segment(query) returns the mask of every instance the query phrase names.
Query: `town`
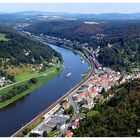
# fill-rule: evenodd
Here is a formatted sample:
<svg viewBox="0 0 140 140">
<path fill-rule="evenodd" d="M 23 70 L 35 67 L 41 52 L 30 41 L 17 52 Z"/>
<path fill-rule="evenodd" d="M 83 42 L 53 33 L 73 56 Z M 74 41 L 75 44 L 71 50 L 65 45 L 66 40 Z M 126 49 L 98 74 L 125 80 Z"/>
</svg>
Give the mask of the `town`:
<svg viewBox="0 0 140 140">
<path fill-rule="evenodd" d="M 85 43 L 83 44 L 77 41 L 74 41 L 68 40 L 65 38 L 62 39 L 62 38 L 50 36 L 42 34 L 41 34 L 38 36 L 35 35 L 31 33 L 26 31 L 22 31 L 23 34 L 35 39 L 36 39 L 42 42 L 43 41 L 44 43 L 44 41 L 51 44 L 55 44 L 61 46 L 65 46 L 74 47 L 75 46 L 80 47 L 84 47 L 88 46 L 88 43 Z"/>
<path fill-rule="evenodd" d="M 88 44 L 82 44 L 82 47 L 92 61 L 94 65 L 94 70 L 92 74 L 85 83 L 84 83 L 76 90 L 75 90 L 68 95 L 65 99 L 63 99 L 61 103 L 56 105 L 56 106 L 44 115 L 42 120 L 41 123 L 26 133 L 24 133 L 24 136 L 31 136 L 29 137 L 36 136 L 43 136 L 54 137 L 58 136 L 67 137 L 72 137 L 73 135 L 73 130 L 78 128 L 80 125 L 80 121 L 85 118 L 87 117 L 87 112 L 93 108 L 98 102 L 102 102 L 102 103 L 107 100 L 108 100 L 114 96 L 114 93 L 109 93 L 106 97 L 101 93 L 104 91 L 108 91 L 112 87 L 121 84 L 130 79 L 140 78 L 140 73 L 137 73 L 130 75 L 123 74 L 119 72 L 117 72 L 109 68 L 103 67 L 99 64 L 96 58 L 100 49 L 99 45 L 96 51 L 94 51 L 90 48 L 84 47 Z M 53 38 L 47 37 L 51 41 L 48 43 L 54 43 L 55 38 L 51 39 Z M 74 44 L 70 41 L 66 40 L 64 40 L 69 44 L 69 46 Z M 40 41 L 43 38 L 34 36 L 34 37 L 39 39 Z M 77 42 L 73 42 L 75 43 L 81 45 L 81 44 Z M 57 38 L 61 43 L 62 40 Z"/>
<path fill-rule="evenodd" d="M 94 76 L 90 77 L 90 78 L 87 83 L 83 85 L 75 92 L 70 94 L 66 99 L 62 101 L 62 103 L 56 106 L 46 114 L 43 117 L 43 121 L 36 127 L 27 134 L 27 136 L 44 136 L 45 132 L 47 132 L 47 136 L 61 136 L 70 137 L 74 136 L 72 131 L 77 128 L 80 124 L 80 120 L 84 119 L 86 117 L 87 113 L 90 109 L 94 107 L 97 101 L 102 101 L 102 102 L 109 99 L 113 97 L 115 95 L 111 92 L 106 98 L 101 94 L 103 89 L 106 91 L 110 89 L 113 86 L 121 84 L 127 80 L 130 79 L 140 78 L 140 74 L 136 75 L 132 75 L 126 76 L 128 75 L 122 75 L 118 72 L 114 72 L 116 71 L 104 67 L 97 70 L 95 70 Z"/>
</svg>

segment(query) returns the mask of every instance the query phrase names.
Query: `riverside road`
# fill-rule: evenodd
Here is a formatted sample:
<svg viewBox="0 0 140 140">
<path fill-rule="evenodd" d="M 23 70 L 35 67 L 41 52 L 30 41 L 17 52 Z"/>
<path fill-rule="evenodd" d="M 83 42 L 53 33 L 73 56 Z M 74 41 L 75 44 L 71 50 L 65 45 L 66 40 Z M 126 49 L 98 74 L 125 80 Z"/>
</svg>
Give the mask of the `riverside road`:
<svg viewBox="0 0 140 140">
<path fill-rule="evenodd" d="M 85 55 L 89 62 L 91 66 L 91 69 L 87 77 L 73 88 L 70 90 L 64 95 L 55 102 L 40 114 L 27 124 L 18 131 L 13 135 L 11 136 L 16 136 L 20 135 L 25 128 L 30 126 L 41 118 L 48 112 L 56 106 L 56 105 L 61 103 L 62 101 L 63 100 L 69 95 L 77 91 L 81 86 L 81 85 L 85 84 L 94 73 L 94 67 L 95 59 L 93 62 L 93 58 L 92 60 L 90 56 L 91 54 L 87 51 L 85 49 Z M 78 111 L 77 109 L 73 109 L 76 111 L 74 111 L 74 115 L 72 119 L 73 120 L 76 118 Z"/>
</svg>

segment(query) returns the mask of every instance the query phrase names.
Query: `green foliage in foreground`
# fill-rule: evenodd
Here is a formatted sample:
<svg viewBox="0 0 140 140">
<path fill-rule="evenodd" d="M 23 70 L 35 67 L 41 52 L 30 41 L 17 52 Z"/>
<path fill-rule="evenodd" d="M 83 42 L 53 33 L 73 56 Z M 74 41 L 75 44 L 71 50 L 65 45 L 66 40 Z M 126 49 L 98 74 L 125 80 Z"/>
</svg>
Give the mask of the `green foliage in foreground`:
<svg viewBox="0 0 140 140">
<path fill-rule="evenodd" d="M 115 93 L 114 97 L 112 98 L 107 102 L 103 104 L 98 104 L 90 111 L 88 113 L 87 119 L 81 121 L 80 124 L 80 128 L 74 131 L 74 136 L 81 137 L 118 137 L 122 136 L 123 137 L 140 136 L 140 131 L 139 133 L 140 127 L 140 79 L 138 79 L 123 84 L 113 89 L 112 92 Z"/>
</svg>

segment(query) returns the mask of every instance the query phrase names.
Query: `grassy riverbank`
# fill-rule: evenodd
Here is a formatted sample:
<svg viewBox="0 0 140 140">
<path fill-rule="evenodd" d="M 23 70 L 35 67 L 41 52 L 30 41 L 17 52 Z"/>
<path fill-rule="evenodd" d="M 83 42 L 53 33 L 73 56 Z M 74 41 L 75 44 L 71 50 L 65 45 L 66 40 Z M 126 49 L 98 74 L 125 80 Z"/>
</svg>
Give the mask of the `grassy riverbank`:
<svg viewBox="0 0 140 140">
<path fill-rule="evenodd" d="M 62 65 L 61 66 L 60 64 L 59 69 L 58 71 L 57 66 L 54 66 L 45 71 L 45 72 L 31 78 L 35 78 L 37 79 L 37 83 L 31 86 L 30 88 L 19 94 L 18 94 L 12 98 L 0 103 L 0 109 L 1 109 L 14 102 L 25 96 L 33 91 L 37 88 L 41 86 L 42 85 L 55 77 L 63 70 Z M 0 91 L 0 95 L 7 93 L 8 91 L 13 89 L 14 86 L 21 86 L 27 84 L 30 79 L 26 79 L 28 80 L 21 81 L 9 86 L 8 87 L 3 89 Z"/>
<path fill-rule="evenodd" d="M 84 55 L 83 52 L 76 50 L 73 49 L 73 48 L 66 46 L 61 46 L 61 47 L 69 50 L 75 53 L 76 54 L 78 54 L 82 57 L 87 60 Z"/>
</svg>

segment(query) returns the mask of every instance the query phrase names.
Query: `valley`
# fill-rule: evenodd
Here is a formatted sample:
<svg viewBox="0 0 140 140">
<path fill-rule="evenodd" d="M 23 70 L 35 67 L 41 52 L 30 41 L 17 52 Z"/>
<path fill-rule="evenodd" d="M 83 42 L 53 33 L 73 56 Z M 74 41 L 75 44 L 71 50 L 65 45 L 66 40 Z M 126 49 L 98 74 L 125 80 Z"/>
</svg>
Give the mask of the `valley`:
<svg viewBox="0 0 140 140">
<path fill-rule="evenodd" d="M 139 131 L 140 119 L 139 109 L 140 103 L 139 93 L 140 83 L 140 13 L 125 14 L 117 13 L 88 14 L 66 13 L 54 13 L 35 11 L 25 11 L 27 12 L 8 13 L 0 14 L 0 102 L 0 123 L 3 127 L 0 127 L 0 136 L 25 137 L 119 137 L 140 137 Z M 11 117 L 9 118 L 9 113 Z"/>
</svg>

